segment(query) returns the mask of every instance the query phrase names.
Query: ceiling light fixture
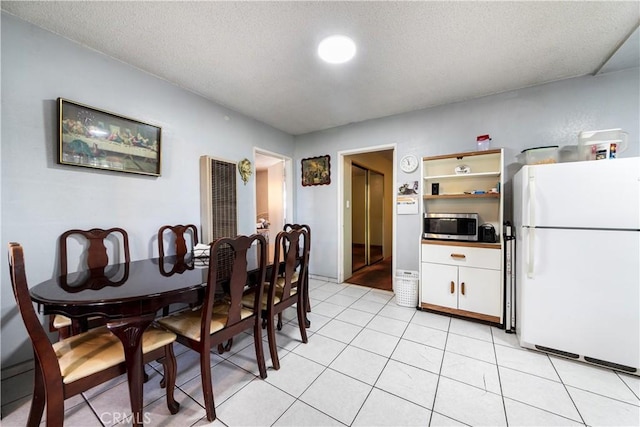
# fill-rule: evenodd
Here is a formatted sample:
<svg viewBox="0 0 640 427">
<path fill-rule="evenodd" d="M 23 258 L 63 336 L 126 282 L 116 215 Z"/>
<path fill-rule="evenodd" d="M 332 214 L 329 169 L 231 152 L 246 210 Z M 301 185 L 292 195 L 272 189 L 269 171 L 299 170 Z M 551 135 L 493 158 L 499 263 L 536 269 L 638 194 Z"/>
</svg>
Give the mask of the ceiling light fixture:
<svg viewBox="0 0 640 427">
<path fill-rule="evenodd" d="M 353 40 L 347 36 L 339 35 L 333 35 L 322 40 L 318 46 L 318 54 L 320 58 L 329 63 L 336 64 L 344 63 L 350 60 L 355 56 L 356 50 L 356 46 Z"/>
</svg>

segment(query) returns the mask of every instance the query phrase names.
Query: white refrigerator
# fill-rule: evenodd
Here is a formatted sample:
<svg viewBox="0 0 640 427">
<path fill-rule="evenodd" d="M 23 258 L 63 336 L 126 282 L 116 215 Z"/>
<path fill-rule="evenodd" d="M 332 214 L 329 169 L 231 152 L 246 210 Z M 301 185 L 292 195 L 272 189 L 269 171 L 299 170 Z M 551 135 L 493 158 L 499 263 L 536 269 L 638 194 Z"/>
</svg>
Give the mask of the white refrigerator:
<svg viewBox="0 0 640 427">
<path fill-rule="evenodd" d="M 594 363 L 639 375 L 640 365 L 640 158 L 621 158 L 607 160 L 525 166 L 515 175 L 513 181 L 516 248 L 516 330 L 521 346 L 540 350 Z"/>
</svg>

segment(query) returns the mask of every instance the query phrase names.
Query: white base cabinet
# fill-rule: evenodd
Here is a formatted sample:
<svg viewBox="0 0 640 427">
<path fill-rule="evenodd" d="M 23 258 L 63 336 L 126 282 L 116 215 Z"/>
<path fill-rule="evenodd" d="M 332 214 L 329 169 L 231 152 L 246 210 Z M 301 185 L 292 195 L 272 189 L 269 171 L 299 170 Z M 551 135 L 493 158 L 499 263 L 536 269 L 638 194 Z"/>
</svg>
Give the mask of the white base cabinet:
<svg viewBox="0 0 640 427">
<path fill-rule="evenodd" d="M 501 251 L 495 248 L 469 247 L 432 244 L 423 244 L 421 274 L 421 306 L 428 309 L 462 315 L 497 323 L 501 323 L 502 302 Z"/>
</svg>

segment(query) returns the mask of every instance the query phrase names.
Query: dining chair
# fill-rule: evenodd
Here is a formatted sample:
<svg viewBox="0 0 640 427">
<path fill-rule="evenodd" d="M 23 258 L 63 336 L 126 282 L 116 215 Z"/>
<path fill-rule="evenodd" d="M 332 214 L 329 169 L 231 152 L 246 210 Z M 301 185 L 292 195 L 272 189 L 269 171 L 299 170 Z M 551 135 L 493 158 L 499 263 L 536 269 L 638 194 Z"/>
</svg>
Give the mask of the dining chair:
<svg viewBox="0 0 640 427">
<path fill-rule="evenodd" d="M 180 225 L 165 225 L 160 228 L 157 235 L 159 256 L 159 261 L 160 271 L 163 276 L 170 276 L 174 274 L 180 274 L 195 268 L 195 260 L 193 256 L 194 247 L 198 244 L 198 233 L 197 228 L 194 224 Z M 166 271 L 164 258 L 169 255 L 176 256 L 171 262 L 171 268 Z M 165 253 L 165 238 L 168 238 L 173 247 L 173 253 Z M 169 315 L 169 305 L 163 309 L 163 316 Z"/>
<path fill-rule="evenodd" d="M 208 277 L 203 303 L 199 309 L 176 313 L 158 320 L 158 324 L 178 334 L 177 341 L 200 354 L 200 364 L 202 387 L 206 412 L 208 421 L 214 421 L 216 417 L 213 393 L 210 361 L 212 348 L 223 344 L 245 330 L 253 328 L 254 342 L 256 358 L 261 378 L 267 378 L 262 342 L 261 319 L 261 305 L 267 260 L 266 253 L 267 246 L 265 237 L 255 234 L 250 236 L 238 236 L 234 238 L 220 238 L 211 243 Z M 248 281 L 249 257 L 257 253 L 257 272 L 255 280 Z M 243 307 L 243 293 L 249 285 L 253 291 L 253 302 L 250 307 Z M 258 246 L 257 251 L 249 251 L 255 241 Z"/>
<path fill-rule="evenodd" d="M 66 277 L 68 270 L 68 239 L 73 236 L 86 246 L 79 263 L 81 269 L 89 270 L 89 277 L 83 277 L 82 287 L 86 288 L 96 288 L 107 285 L 117 286 L 122 281 L 116 279 L 110 283 L 108 277 L 112 275 L 105 270 L 110 263 L 109 252 L 113 252 L 114 258 L 123 259 L 128 266 L 130 258 L 128 234 L 123 228 L 116 228 L 104 229 L 95 228 L 88 230 L 73 229 L 65 232 L 59 237 L 60 261 L 60 277 Z M 78 321 L 73 321 L 68 317 L 61 315 L 50 316 L 50 332 L 59 332 L 59 338 L 63 339 L 87 329 L 92 326 L 100 325 L 100 321 L 96 318 L 85 319 Z M 73 286 L 72 284 L 64 283 L 68 286 Z M 106 248 L 113 247 L 111 251 Z"/>
<path fill-rule="evenodd" d="M 306 283 L 304 279 L 307 272 L 309 253 L 309 243 L 308 233 L 305 229 L 301 228 L 297 230 L 282 231 L 277 234 L 275 243 L 274 262 L 269 278 L 265 283 L 264 295 L 262 301 L 262 317 L 266 324 L 270 353 L 273 367 L 276 371 L 280 368 L 276 342 L 274 317 L 278 317 L 277 329 L 282 330 L 282 312 L 287 308 L 297 304 L 297 317 L 302 343 L 308 343 L 305 320 L 305 289 Z"/>
<path fill-rule="evenodd" d="M 166 256 L 164 248 L 164 240 L 166 232 L 169 231 L 172 233 L 173 241 L 174 253 L 177 257 L 181 258 L 192 252 L 194 247 L 198 244 L 198 234 L 197 227 L 191 223 L 186 225 L 165 225 L 160 228 L 158 232 L 158 237 L 159 255 L 161 258 Z M 190 244 L 188 244 L 186 236 L 190 235 Z"/>
<path fill-rule="evenodd" d="M 31 300 L 26 276 L 23 249 L 19 243 L 9 243 L 8 261 L 12 286 L 17 306 L 31 341 L 34 353 L 34 381 L 32 402 L 27 423 L 29 427 L 39 426 L 46 405 L 46 426 L 62 426 L 64 419 L 64 401 L 69 398 L 116 377 L 126 372 L 124 349 L 120 340 L 105 326 L 99 327 L 61 340 L 52 344 L 42 325 Z M 176 334 L 151 325 L 143 334 L 142 343 L 144 364 L 155 360 L 162 364 L 164 369 L 164 377 L 160 385 L 166 389 L 167 405 L 171 414 L 178 413 L 179 405 L 174 399 L 174 392 L 176 376 L 176 360 L 173 350 L 173 343 L 176 338 Z"/>
<path fill-rule="evenodd" d="M 294 223 L 296 224 L 286 223 L 283 228 L 284 231 L 298 230 L 302 229 L 307 231 L 307 237 L 309 241 L 309 252 L 311 249 L 311 229 L 309 225 L 305 224 L 300 224 Z M 306 311 L 311 313 L 311 309 L 309 293 L 309 274 L 308 267 L 304 278 L 305 284 L 305 293 Z M 307 322 L 307 328 L 311 325 Z"/>
</svg>

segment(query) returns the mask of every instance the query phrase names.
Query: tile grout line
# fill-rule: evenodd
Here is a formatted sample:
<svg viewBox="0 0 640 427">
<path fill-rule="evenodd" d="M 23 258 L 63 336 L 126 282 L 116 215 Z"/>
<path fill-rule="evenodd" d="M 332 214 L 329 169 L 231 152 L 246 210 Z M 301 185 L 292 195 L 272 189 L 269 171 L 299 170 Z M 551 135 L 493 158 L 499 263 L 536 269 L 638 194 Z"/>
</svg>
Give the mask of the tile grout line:
<svg viewBox="0 0 640 427">
<path fill-rule="evenodd" d="M 491 335 L 492 339 L 492 343 L 493 351 L 496 362 L 496 368 L 500 390 L 500 394 L 505 420 L 506 426 L 509 427 L 509 418 L 506 406 L 504 392 L 502 386 L 502 381 L 500 373 L 499 364 L 496 348 L 496 345 L 494 337 L 494 332 L 493 328 L 490 328 Z"/>
<path fill-rule="evenodd" d="M 411 319 L 406 325 L 401 336 L 399 338 L 390 355 L 386 359 L 385 363 L 373 384 L 362 404 L 358 411 L 357 411 L 353 420 L 354 422 L 362 410 L 373 390 L 376 389 L 376 385 L 381 376 L 388 364 L 391 359 L 391 357 L 397 348 L 404 334 L 409 326 Z M 386 303 L 374 316 L 367 324 L 368 325 L 386 306 Z M 415 312 L 411 317 L 412 320 L 415 315 Z M 363 328 L 363 331 L 366 327 L 366 324 Z M 381 389 L 377 389 L 385 392 L 387 392 Z M 408 401 L 408 400 L 403 398 L 403 400 Z M 362 349 L 364 351 L 368 351 L 363 349 Z"/>
<path fill-rule="evenodd" d="M 447 330 L 447 335 L 446 335 L 442 358 L 440 362 L 440 368 L 438 372 L 438 375 L 435 388 L 434 390 L 434 394 L 431 413 L 428 422 L 428 426 L 432 426 L 431 425 L 433 418 L 433 414 L 435 411 L 435 405 L 437 398 L 438 389 L 442 372 L 442 367 L 444 363 L 444 358 L 445 358 L 449 335 L 451 327 L 451 319 L 449 316 L 449 320 Z"/>
</svg>

